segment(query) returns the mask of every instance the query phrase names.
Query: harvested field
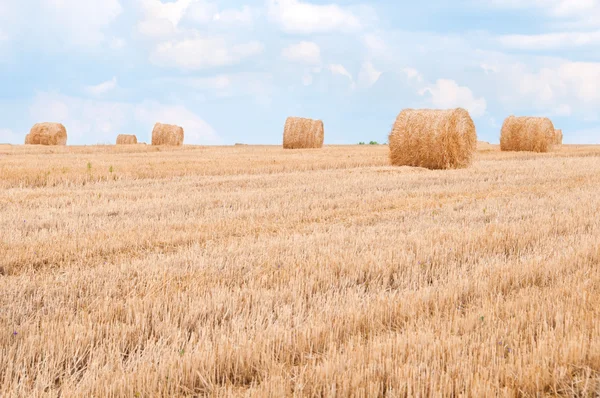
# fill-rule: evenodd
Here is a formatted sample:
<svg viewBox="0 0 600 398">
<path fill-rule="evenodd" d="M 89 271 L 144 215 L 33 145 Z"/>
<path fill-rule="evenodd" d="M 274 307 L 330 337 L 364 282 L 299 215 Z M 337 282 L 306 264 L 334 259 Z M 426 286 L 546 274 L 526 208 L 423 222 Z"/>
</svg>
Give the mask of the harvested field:
<svg viewBox="0 0 600 398">
<path fill-rule="evenodd" d="M 561 146 L 548 153 L 501 152 L 498 146 L 481 144 L 468 169 L 440 171 L 390 166 L 388 146 L 329 146 L 316 150 L 287 151 L 279 147 L 156 147 L 139 145 L 83 147 L 0 146 L 0 396 L 120 396 L 161 397 L 184 396 L 502 396 L 595 396 L 600 394 L 600 176 L 600 146 Z"/>
</svg>

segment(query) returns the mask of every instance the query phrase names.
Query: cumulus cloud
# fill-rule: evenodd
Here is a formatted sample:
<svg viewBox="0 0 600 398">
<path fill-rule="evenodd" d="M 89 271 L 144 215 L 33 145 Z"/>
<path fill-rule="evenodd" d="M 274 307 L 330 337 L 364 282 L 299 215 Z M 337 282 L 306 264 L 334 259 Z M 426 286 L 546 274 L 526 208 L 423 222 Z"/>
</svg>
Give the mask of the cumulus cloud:
<svg viewBox="0 0 600 398">
<path fill-rule="evenodd" d="M 109 27 L 124 10 L 119 0 L 36 0 L 41 3 L 34 8 L 40 11 L 38 17 L 43 18 L 46 29 L 42 33 L 47 36 L 48 31 L 53 31 L 63 42 L 79 46 L 94 46 L 106 40 L 106 32 Z"/>
<path fill-rule="evenodd" d="M 423 77 L 419 71 L 413 68 L 407 67 L 402 70 L 403 73 L 407 76 L 408 80 L 413 80 L 417 82 L 421 82 L 423 81 Z"/>
<path fill-rule="evenodd" d="M 591 32 L 573 32 L 551 33 L 535 35 L 506 35 L 498 37 L 500 44 L 508 48 L 533 51 L 559 49 L 564 48 L 582 47 L 590 45 L 596 45 L 600 44 L 600 31 L 595 31 Z"/>
<path fill-rule="evenodd" d="M 85 88 L 88 93 L 94 95 L 101 95 L 113 90 L 117 87 L 117 78 L 113 77 L 111 80 L 103 82 L 97 85 L 88 86 Z"/>
<path fill-rule="evenodd" d="M 283 49 L 282 54 L 285 58 L 291 61 L 303 63 L 311 65 L 315 65 L 321 63 L 321 55 L 320 48 L 315 42 L 302 41 L 302 42 L 289 46 Z"/>
<path fill-rule="evenodd" d="M 431 97 L 431 101 L 434 107 L 447 109 L 461 107 L 467 109 L 473 117 L 480 117 L 484 115 L 487 107 L 485 98 L 476 98 L 468 87 L 460 86 L 454 80 L 446 79 L 438 79 L 436 83 L 421 90 L 418 94 L 422 95 L 429 94 Z"/>
<path fill-rule="evenodd" d="M 217 37 L 209 37 L 207 38 L 200 38 L 186 39 L 178 41 L 170 41 L 158 44 L 151 54 L 150 59 L 154 64 L 164 67 L 174 67 L 185 70 L 196 70 L 231 65 L 235 64 L 246 58 L 262 53 L 264 49 L 263 43 L 255 41 L 251 41 L 244 43 L 230 43 L 223 38 Z"/>
<path fill-rule="evenodd" d="M 106 142 L 113 142 L 118 134 L 125 132 L 137 134 L 140 141 L 149 138 L 152 127 L 158 121 L 180 125 L 184 127 L 186 134 L 185 142 L 190 144 L 215 143 L 219 141 L 218 137 L 212 127 L 200 117 L 182 105 L 167 105 L 152 101 L 144 101 L 140 103 L 129 103 L 94 100 L 68 96 L 55 93 L 42 92 L 37 94 L 30 107 L 30 115 L 33 120 L 50 120 L 62 123 L 67 127 L 69 134 L 69 143 L 76 143 L 91 142 L 95 143 Z"/>
<path fill-rule="evenodd" d="M 286 32 L 293 33 L 307 34 L 337 31 L 355 31 L 361 28 L 362 25 L 360 19 L 349 10 L 334 4 L 317 5 L 297 0 L 268 0 L 268 15 L 271 20 L 277 24 Z"/>
<path fill-rule="evenodd" d="M 564 61 L 552 66 L 543 67 L 536 71 L 530 71 L 526 66 L 518 64 L 508 66 L 502 71 L 505 75 L 507 87 L 515 93 L 513 97 L 504 92 L 505 101 L 514 101 L 518 104 L 527 103 L 538 109 L 545 109 L 555 114 L 566 115 L 576 112 L 586 114 L 596 113 L 596 109 L 600 106 L 600 63 L 576 62 L 568 62 Z"/>
<path fill-rule="evenodd" d="M 382 73 L 381 71 L 377 70 L 371 62 L 364 62 L 358 76 L 358 84 L 362 87 L 370 87 L 374 85 L 379 79 Z"/>
<path fill-rule="evenodd" d="M 213 21 L 215 21 L 226 24 L 243 25 L 251 25 L 254 20 L 254 13 L 252 9 L 248 6 L 244 6 L 240 9 L 235 9 L 231 8 L 216 12 L 212 17 Z"/>
</svg>

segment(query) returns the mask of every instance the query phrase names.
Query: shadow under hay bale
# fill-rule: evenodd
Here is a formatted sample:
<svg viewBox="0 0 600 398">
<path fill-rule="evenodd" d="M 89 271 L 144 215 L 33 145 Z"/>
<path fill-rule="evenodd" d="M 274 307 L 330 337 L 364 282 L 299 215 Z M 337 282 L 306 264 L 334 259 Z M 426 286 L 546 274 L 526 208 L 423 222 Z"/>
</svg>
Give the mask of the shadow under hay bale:
<svg viewBox="0 0 600 398">
<path fill-rule="evenodd" d="M 184 141 L 184 130 L 182 127 L 173 125 L 166 124 L 156 123 L 153 129 L 152 136 L 152 145 L 178 146 L 182 146 Z"/>
<path fill-rule="evenodd" d="M 550 119 L 541 117 L 520 117 L 510 116 L 504 121 L 501 132 L 500 143 L 502 151 L 518 151 L 547 152 L 551 150 L 556 140 L 554 127 Z"/>
<path fill-rule="evenodd" d="M 473 155 L 477 148 L 477 136 L 475 126 L 467 110 L 459 108 L 449 110 L 405 109 L 398 116 L 389 136 L 390 158 L 392 165 L 401 166 L 423 167 L 429 169 L 452 169 L 468 167 L 472 162 Z"/>
<path fill-rule="evenodd" d="M 61 146 L 65 146 L 67 142 L 67 132 L 65 126 L 59 123 L 38 123 L 31 128 L 30 133 L 25 136 L 25 145 L 42 145 Z"/>
<path fill-rule="evenodd" d="M 284 127 L 283 148 L 288 149 L 297 149 L 322 148 L 324 140 L 324 125 L 322 121 L 305 118 L 292 117 L 288 117 Z"/>
<path fill-rule="evenodd" d="M 119 145 L 133 145 L 138 143 L 137 138 L 135 135 L 129 135 L 121 134 L 117 136 L 116 144 Z"/>
</svg>

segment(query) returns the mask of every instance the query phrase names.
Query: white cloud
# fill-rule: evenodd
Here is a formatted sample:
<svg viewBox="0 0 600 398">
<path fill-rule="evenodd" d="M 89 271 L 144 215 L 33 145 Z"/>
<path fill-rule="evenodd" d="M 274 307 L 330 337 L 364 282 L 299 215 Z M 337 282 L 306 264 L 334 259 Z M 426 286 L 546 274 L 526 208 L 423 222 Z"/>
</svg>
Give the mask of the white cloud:
<svg viewBox="0 0 600 398">
<path fill-rule="evenodd" d="M 505 69 L 507 84 L 514 93 L 514 98 L 505 95 L 506 101 L 526 101 L 538 109 L 546 109 L 556 114 L 566 115 L 568 111 L 582 113 L 597 113 L 596 109 L 600 106 L 600 63 L 568 62 L 563 61 L 555 66 L 545 67 L 536 72 L 528 72 L 523 65 L 514 65 Z"/>
<path fill-rule="evenodd" d="M 313 77 L 311 73 L 306 73 L 302 78 L 302 84 L 305 86 L 310 86 L 313 82 Z"/>
<path fill-rule="evenodd" d="M 347 9 L 334 4 L 317 5 L 296 0 L 268 0 L 268 14 L 271 20 L 278 24 L 285 31 L 291 33 L 296 33 L 307 34 L 324 32 L 341 31 L 345 32 L 358 30 L 362 26 L 361 22 L 357 16 Z"/>
<path fill-rule="evenodd" d="M 212 38 L 204 38 L 186 39 L 179 41 L 170 41 L 157 45 L 151 55 L 150 59 L 154 64 L 165 67 L 176 67 L 185 70 L 194 70 L 231 65 L 238 63 L 245 58 L 260 54 L 265 49 L 262 43 L 254 41 L 238 44 L 230 44 L 225 39 L 217 37 Z"/>
<path fill-rule="evenodd" d="M 118 50 L 123 48 L 126 46 L 126 42 L 124 39 L 116 37 L 113 37 L 110 44 L 110 48 L 114 50 Z"/>
<path fill-rule="evenodd" d="M 35 7 L 41 11 L 40 18 L 43 18 L 45 26 L 43 34 L 48 36 L 48 31 L 55 31 L 59 36 L 62 41 L 75 45 L 85 47 L 97 45 L 105 40 L 105 31 L 124 10 L 118 0 L 41 0 L 41 6 Z"/>
<path fill-rule="evenodd" d="M 151 101 L 146 101 L 139 103 L 127 103 L 92 100 L 66 96 L 54 93 L 38 93 L 30 107 L 31 118 L 35 121 L 50 121 L 63 123 L 67 128 L 69 136 L 69 143 L 92 142 L 113 142 L 118 134 L 123 132 L 136 133 L 141 141 L 149 139 L 153 124 L 159 122 L 175 124 L 182 126 L 186 133 L 185 144 L 214 143 L 219 141 L 218 137 L 210 125 L 185 107 L 180 105 L 166 105 Z"/>
<path fill-rule="evenodd" d="M 363 35 L 362 40 L 367 49 L 373 53 L 379 54 L 384 52 L 387 50 L 387 46 L 384 40 L 381 36 L 371 33 Z"/>
<path fill-rule="evenodd" d="M 375 68 L 371 62 L 364 62 L 358 76 L 358 82 L 361 87 L 370 87 L 374 85 L 379 79 L 382 73 Z"/>
<path fill-rule="evenodd" d="M 430 85 L 419 92 L 420 95 L 430 94 L 433 106 L 445 109 L 461 107 L 467 109 L 473 117 L 480 117 L 484 115 L 487 107 L 485 98 L 475 98 L 472 92 L 468 87 L 460 86 L 453 80 L 445 79 L 438 79 L 435 85 Z"/>
<path fill-rule="evenodd" d="M 330 64 L 328 68 L 330 72 L 334 75 L 339 75 L 348 78 L 351 83 L 351 88 L 354 89 L 356 85 L 353 77 L 342 64 Z"/>
<path fill-rule="evenodd" d="M 352 76 L 346 69 L 343 65 L 339 64 L 331 64 L 328 69 L 330 70 L 332 74 L 336 74 L 344 76 L 348 78 L 352 81 L 353 81 L 353 77 Z"/>
<path fill-rule="evenodd" d="M 144 18 L 137 23 L 137 30 L 143 35 L 152 38 L 162 38 L 170 36 L 176 33 L 179 24 L 186 12 L 188 8 L 192 4 L 192 0 L 178 0 L 174 2 L 164 3 L 159 0 L 138 0 L 138 4 Z"/>
<path fill-rule="evenodd" d="M 96 85 L 88 86 L 87 85 L 86 90 L 89 94 L 96 95 L 101 95 L 113 90 L 117 87 L 117 79 L 118 78 L 114 77 L 110 80 Z"/>
<path fill-rule="evenodd" d="M 538 50 L 547 50 L 565 48 L 581 47 L 600 44 L 600 31 L 592 32 L 574 32 L 552 33 L 533 35 L 507 35 L 499 37 L 499 41 L 504 47 L 517 49 L 537 51 Z"/>
<path fill-rule="evenodd" d="M 192 0 L 179 0 L 172 2 L 163 2 L 159 0 L 139 0 L 143 12 L 147 20 L 165 20 L 169 22 L 174 26 L 177 26 L 183 17 L 186 11 L 192 2 Z"/>
<path fill-rule="evenodd" d="M 402 70 L 406 75 L 409 81 L 410 80 L 414 80 L 418 82 L 422 82 L 423 81 L 423 77 L 419 71 L 413 68 L 411 68 L 407 67 Z"/>
<path fill-rule="evenodd" d="M 481 69 L 485 72 L 486 76 L 487 74 L 496 73 L 498 72 L 498 68 L 496 66 L 487 64 L 485 63 L 483 63 L 480 65 Z"/>
<path fill-rule="evenodd" d="M 315 42 L 302 41 L 302 42 L 292 45 L 283 49 L 282 54 L 284 57 L 291 61 L 299 62 L 314 65 L 321 63 L 321 55 L 319 46 Z"/>
<path fill-rule="evenodd" d="M 527 1 L 515 0 L 491 0 L 485 5 L 490 5 L 495 7 L 513 9 L 529 9 L 553 18 L 570 23 L 572 27 L 581 28 L 587 26 L 600 26 L 600 3 L 596 0 L 531 0 Z"/>
<path fill-rule="evenodd" d="M 221 11 L 214 14 L 212 20 L 227 24 L 244 25 L 251 25 L 254 19 L 254 15 L 252 9 L 248 6 L 244 6 L 240 9 L 225 9 Z"/>
</svg>

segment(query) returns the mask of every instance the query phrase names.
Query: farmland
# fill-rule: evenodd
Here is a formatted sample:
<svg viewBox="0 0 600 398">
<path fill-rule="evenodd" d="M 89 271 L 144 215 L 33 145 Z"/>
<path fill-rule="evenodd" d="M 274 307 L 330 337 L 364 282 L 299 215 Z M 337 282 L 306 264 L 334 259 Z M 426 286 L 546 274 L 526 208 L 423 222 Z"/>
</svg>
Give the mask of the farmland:
<svg viewBox="0 0 600 398">
<path fill-rule="evenodd" d="M 163 148 L 148 146 L 41 147 L 0 145 L 0 396 L 251 396 L 496 396 L 600 395 L 600 146 L 563 146 L 547 154 L 501 153 L 496 145 L 481 146 L 470 169 L 439 171 L 389 165 L 387 145 L 327 146 L 322 149 L 293 151 L 265 146 Z"/>
</svg>

